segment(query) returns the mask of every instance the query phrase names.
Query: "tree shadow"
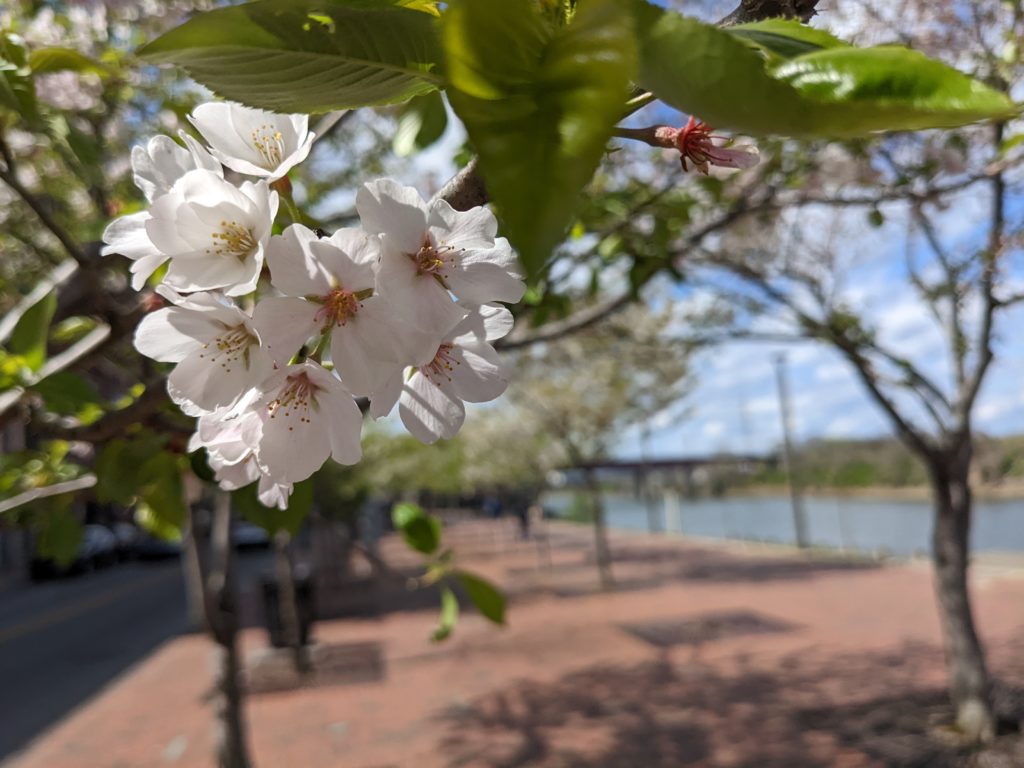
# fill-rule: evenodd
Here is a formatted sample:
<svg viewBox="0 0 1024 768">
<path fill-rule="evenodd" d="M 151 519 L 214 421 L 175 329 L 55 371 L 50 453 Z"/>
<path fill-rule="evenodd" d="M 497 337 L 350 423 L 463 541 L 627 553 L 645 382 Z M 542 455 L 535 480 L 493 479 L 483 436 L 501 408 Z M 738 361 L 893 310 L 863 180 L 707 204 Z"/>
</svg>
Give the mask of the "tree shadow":
<svg viewBox="0 0 1024 768">
<path fill-rule="evenodd" d="M 1024 749 L 1019 738 L 1007 735 L 983 751 L 971 751 L 938 728 L 951 714 L 942 691 L 920 686 L 925 673 L 943 661 L 940 650 L 929 646 L 909 644 L 891 653 L 862 653 L 836 656 L 813 648 L 784 656 L 777 665 L 755 664 L 741 655 L 704 664 L 692 657 L 685 663 L 674 663 L 666 650 L 655 660 L 632 665 L 599 664 L 550 681 L 521 680 L 445 714 L 441 752 L 450 768 L 554 768 L 592 766 L 607 768 L 663 768 L 736 766 L 740 768 L 819 768 L 883 766 L 887 768 L 1008 768 L 1024 765 Z M 1024 667 L 1007 672 L 1017 682 L 1024 681 Z"/>
</svg>

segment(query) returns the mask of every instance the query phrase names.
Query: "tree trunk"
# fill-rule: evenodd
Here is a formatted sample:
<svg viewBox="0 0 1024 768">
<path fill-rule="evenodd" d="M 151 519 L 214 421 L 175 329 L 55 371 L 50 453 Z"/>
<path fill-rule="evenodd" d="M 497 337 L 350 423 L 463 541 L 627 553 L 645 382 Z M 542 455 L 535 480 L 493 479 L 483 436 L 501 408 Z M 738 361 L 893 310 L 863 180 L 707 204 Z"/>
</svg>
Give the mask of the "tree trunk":
<svg viewBox="0 0 1024 768">
<path fill-rule="evenodd" d="M 609 589 L 615 584 L 612 572 L 612 560 L 608 542 L 604 507 L 593 470 L 585 469 L 585 482 L 592 513 L 595 537 L 595 558 L 602 588 Z"/>
<path fill-rule="evenodd" d="M 291 538 L 287 531 L 281 530 L 276 533 L 274 538 L 276 575 L 278 584 L 278 611 L 286 643 L 292 654 L 294 667 L 297 673 L 304 674 L 308 669 L 306 655 L 302 640 L 292 563 L 289 548 Z"/>
<path fill-rule="evenodd" d="M 995 719 L 991 704 L 990 685 L 983 648 L 976 632 L 970 602 L 968 582 L 969 544 L 972 504 L 968 475 L 970 460 L 970 443 L 958 454 L 929 457 L 928 461 L 934 504 L 933 557 L 935 572 L 935 585 L 945 641 L 951 700 L 955 711 L 957 725 L 972 742 L 990 742 L 995 736 Z"/>
<path fill-rule="evenodd" d="M 233 550 L 230 542 L 231 510 L 230 497 L 226 492 L 217 491 L 211 535 L 200 537 L 196 514 L 191 514 L 189 545 L 196 549 L 189 555 L 203 568 L 202 591 L 204 617 L 208 631 L 217 645 L 217 669 L 213 691 L 214 709 L 217 723 L 215 752 L 218 768 L 251 768 L 252 764 L 248 754 L 243 706 L 243 691 L 240 683 L 241 667 L 237 639 L 238 624 L 232 567 Z M 199 543 L 202 539 L 209 542 L 208 557 L 204 558 Z"/>
</svg>

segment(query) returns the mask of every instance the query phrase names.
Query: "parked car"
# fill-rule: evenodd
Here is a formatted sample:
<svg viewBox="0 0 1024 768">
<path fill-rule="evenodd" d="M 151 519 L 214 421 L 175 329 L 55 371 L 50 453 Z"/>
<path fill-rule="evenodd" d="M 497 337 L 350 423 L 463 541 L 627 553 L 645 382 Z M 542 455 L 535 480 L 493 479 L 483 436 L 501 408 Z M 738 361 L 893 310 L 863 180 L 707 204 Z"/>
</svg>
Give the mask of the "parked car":
<svg viewBox="0 0 1024 768">
<path fill-rule="evenodd" d="M 135 546 L 135 553 L 138 558 L 144 560 L 156 560 L 177 557 L 182 553 L 182 546 L 180 542 L 163 539 L 146 532 L 139 531 L 139 536 Z"/>
<path fill-rule="evenodd" d="M 67 574 L 80 573 L 91 569 L 105 567 L 115 563 L 117 556 L 117 541 L 113 532 L 101 525 L 90 524 L 83 527 L 81 540 L 74 560 L 66 565 L 60 565 L 56 561 L 36 554 L 30 562 L 30 577 L 35 580 Z"/>
<path fill-rule="evenodd" d="M 119 560 L 125 560 L 130 559 L 137 554 L 136 549 L 141 537 L 141 531 L 134 525 L 127 522 L 117 522 L 112 527 L 112 531 L 115 537 L 116 543 L 116 555 Z"/>
<path fill-rule="evenodd" d="M 231 540 L 234 547 L 238 549 L 263 548 L 268 547 L 271 543 L 269 537 L 264 529 L 246 521 L 239 520 L 234 523 L 231 532 Z"/>
</svg>

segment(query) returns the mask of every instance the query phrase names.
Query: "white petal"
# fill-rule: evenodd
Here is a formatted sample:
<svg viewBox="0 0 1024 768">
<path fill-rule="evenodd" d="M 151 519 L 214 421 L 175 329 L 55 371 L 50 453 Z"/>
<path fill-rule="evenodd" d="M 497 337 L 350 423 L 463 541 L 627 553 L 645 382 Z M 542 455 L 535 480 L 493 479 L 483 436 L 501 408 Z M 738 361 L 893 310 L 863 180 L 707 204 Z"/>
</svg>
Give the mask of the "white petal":
<svg viewBox="0 0 1024 768">
<path fill-rule="evenodd" d="M 446 201 L 438 200 L 431 205 L 429 224 L 438 238 L 454 248 L 467 249 L 488 249 L 493 248 L 498 227 L 494 214 L 485 207 L 479 206 L 464 212 L 454 210 Z"/>
<path fill-rule="evenodd" d="M 387 380 L 402 370 L 409 361 L 403 357 L 395 318 L 390 308 L 377 297 L 371 297 L 363 302 L 357 314 L 344 325 L 336 325 L 331 331 L 331 359 L 338 373 L 351 391 L 357 395 L 366 396 L 382 387 Z"/>
<path fill-rule="evenodd" d="M 272 379 L 272 384 L 256 406 L 263 409 L 263 432 L 256 454 L 261 468 L 276 482 L 301 482 L 319 469 L 331 454 L 330 422 L 323 412 L 334 405 L 328 393 L 324 398 L 319 391 L 313 396 L 296 396 L 290 391 L 294 384 L 293 377 L 308 376 L 309 364 L 287 367 Z"/>
<path fill-rule="evenodd" d="M 466 316 L 467 310 L 457 305 L 443 286 L 431 274 L 419 274 L 413 262 L 406 256 L 385 245 L 377 277 L 378 293 L 390 303 L 396 313 L 423 332 L 433 343 L 427 345 L 431 357 L 445 335 Z"/>
<path fill-rule="evenodd" d="M 261 504 L 268 507 L 275 507 L 283 511 L 288 508 L 289 498 L 293 490 L 293 485 L 289 483 L 276 483 L 266 475 L 260 476 L 257 492 L 258 498 Z"/>
<path fill-rule="evenodd" d="M 369 235 L 361 229 L 345 228 L 335 232 L 330 238 L 311 243 L 310 250 L 314 257 L 323 267 L 324 271 L 332 277 L 334 285 L 351 292 L 357 292 L 373 288 L 375 280 L 375 268 L 380 256 L 380 240 L 375 236 Z"/>
<path fill-rule="evenodd" d="M 450 354 L 457 363 L 452 372 L 452 389 L 464 401 L 477 403 L 491 401 L 503 394 L 508 385 L 509 377 L 495 350 L 488 344 L 474 339 L 455 346 Z"/>
<path fill-rule="evenodd" d="M 141 291 L 149 279 L 168 259 L 166 255 L 157 253 L 152 255 L 140 257 L 133 262 L 130 269 L 132 275 L 131 284 L 133 290 Z"/>
<path fill-rule="evenodd" d="M 397 249 L 406 253 L 416 253 L 423 244 L 427 229 L 427 213 L 426 204 L 414 188 L 403 186 L 391 179 L 380 179 L 362 186 L 357 194 L 356 206 L 363 228 L 371 233 L 384 235 L 393 242 Z"/>
<path fill-rule="evenodd" d="M 101 255 L 119 254 L 133 260 L 160 253 L 146 232 L 146 223 L 150 217 L 149 212 L 143 211 L 114 219 L 105 229 L 102 238 L 107 245 L 101 250 Z"/>
<path fill-rule="evenodd" d="M 436 384 L 417 371 L 404 387 L 399 402 L 399 412 L 403 423 L 408 431 L 421 442 L 432 445 L 438 438 L 450 439 L 457 434 L 465 418 L 465 411 L 463 403 L 446 384 Z"/>
<path fill-rule="evenodd" d="M 497 264 L 484 261 L 466 264 L 457 261 L 445 272 L 445 279 L 451 290 L 460 300 L 476 304 L 497 301 L 512 303 L 518 302 L 522 298 L 526 287 L 524 282 Z"/>
<path fill-rule="evenodd" d="M 271 237 L 268 243 L 266 259 L 271 273 L 271 283 L 286 295 L 301 297 L 312 295 L 325 295 L 331 288 L 330 276 L 311 254 L 310 245 L 317 242 L 317 236 L 311 229 L 294 223 L 284 230 L 283 235 Z"/>
<path fill-rule="evenodd" d="M 409 369 L 401 369 L 396 372 L 392 372 L 376 391 L 369 394 L 370 406 L 369 415 L 375 420 L 387 416 L 397 403 L 402 392 L 404 382 Z"/>
<path fill-rule="evenodd" d="M 220 326 L 204 314 L 176 307 L 169 307 L 152 312 L 143 317 L 136 329 L 134 337 L 134 345 L 141 354 L 161 362 L 179 362 L 218 334 Z"/>
<path fill-rule="evenodd" d="M 296 354 L 305 342 L 320 331 L 316 316 L 320 309 L 320 305 L 299 298 L 285 297 L 270 297 L 259 301 L 253 312 L 253 325 L 259 335 L 263 347 L 275 362 L 285 365 Z"/>
</svg>

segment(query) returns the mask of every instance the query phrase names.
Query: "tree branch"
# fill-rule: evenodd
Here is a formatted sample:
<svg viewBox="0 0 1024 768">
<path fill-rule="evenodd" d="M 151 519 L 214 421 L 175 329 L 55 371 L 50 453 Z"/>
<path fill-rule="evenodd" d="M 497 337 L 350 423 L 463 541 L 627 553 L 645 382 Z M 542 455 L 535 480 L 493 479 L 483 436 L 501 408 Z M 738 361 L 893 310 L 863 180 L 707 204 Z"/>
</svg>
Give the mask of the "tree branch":
<svg viewBox="0 0 1024 768">
<path fill-rule="evenodd" d="M 0 136 L 0 156 L 5 164 L 5 168 L 0 171 L 0 180 L 4 181 L 32 210 L 44 225 L 57 239 L 69 255 L 82 266 L 89 263 L 87 256 L 67 231 L 60 225 L 41 201 L 21 183 L 17 176 L 16 164 L 12 153 L 4 140 Z"/>
<path fill-rule="evenodd" d="M 797 18 L 806 23 L 817 13 L 816 8 L 819 0 L 740 0 L 740 5 L 725 17 L 718 21 L 718 25 L 725 27 L 778 17 Z"/>
</svg>

